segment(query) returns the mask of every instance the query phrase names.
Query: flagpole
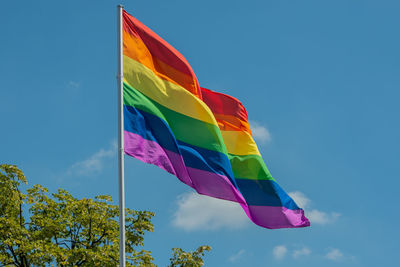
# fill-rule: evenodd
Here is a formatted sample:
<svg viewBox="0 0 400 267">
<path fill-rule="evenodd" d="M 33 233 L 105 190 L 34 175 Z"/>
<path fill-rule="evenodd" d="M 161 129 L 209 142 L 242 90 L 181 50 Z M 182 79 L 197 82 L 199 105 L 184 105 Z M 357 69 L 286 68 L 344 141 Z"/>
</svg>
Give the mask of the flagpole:
<svg viewBox="0 0 400 267">
<path fill-rule="evenodd" d="M 118 91 L 118 158 L 119 190 L 119 248 L 120 256 L 119 260 L 120 264 L 119 267 L 126 267 L 125 254 L 125 201 L 124 178 L 124 146 L 123 125 L 124 127 L 123 118 L 123 78 L 122 39 L 122 16 L 123 6 L 118 4 L 117 9 L 117 27 L 118 31 L 117 34 L 118 42 L 117 40 L 118 52 L 118 71 L 117 75 Z"/>
</svg>

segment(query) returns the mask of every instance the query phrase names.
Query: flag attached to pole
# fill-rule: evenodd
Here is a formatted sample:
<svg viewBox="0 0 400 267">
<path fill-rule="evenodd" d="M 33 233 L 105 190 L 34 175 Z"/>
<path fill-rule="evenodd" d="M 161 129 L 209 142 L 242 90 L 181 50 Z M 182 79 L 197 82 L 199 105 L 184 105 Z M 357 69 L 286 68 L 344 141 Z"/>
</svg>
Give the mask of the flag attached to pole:
<svg viewBox="0 0 400 267">
<path fill-rule="evenodd" d="M 201 194 L 239 203 L 250 219 L 259 226 L 273 229 L 280 228 L 306 227 L 310 224 L 303 211 L 282 189 L 269 172 L 252 137 L 245 108 L 236 98 L 200 87 L 194 72 L 184 57 L 175 49 L 134 17 L 123 11 L 123 71 L 124 145 L 125 153 L 131 156 L 164 169 Z"/>
</svg>

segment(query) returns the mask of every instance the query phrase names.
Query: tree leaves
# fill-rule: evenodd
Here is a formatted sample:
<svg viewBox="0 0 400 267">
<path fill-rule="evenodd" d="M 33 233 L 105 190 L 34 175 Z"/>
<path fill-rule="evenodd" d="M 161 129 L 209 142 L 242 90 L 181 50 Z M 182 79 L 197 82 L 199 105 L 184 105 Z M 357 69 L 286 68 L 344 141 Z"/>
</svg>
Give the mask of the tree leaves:
<svg viewBox="0 0 400 267">
<path fill-rule="evenodd" d="M 200 246 L 198 249 L 192 252 L 186 252 L 179 248 L 173 248 L 173 256 L 170 260 L 170 264 L 169 267 L 200 267 L 204 265 L 202 257 L 203 257 L 206 251 L 210 251 L 212 247 L 208 246 Z"/>
<path fill-rule="evenodd" d="M 119 241 L 118 206 L 112 204 L 112 198 L 104 194 L 91 199 L 86 198 L 78 199 L 65 190 L 60 189 L 55 193 L 49 194 L 47 189 L 40 185 L 33 185 L 24 195 L 19 189 L 21 183 L 27 184 L 26 176 L 16 166 L 3 164 L 0 168 L 0 263 L 6 266 L 10 265 L 19 266 L 44 266 L 52 264 L 59 266 L 117 266 L 119 262 Z M 145 232 L 152 232 L 154 228 L 151 222 L 154 213 L 149 211 L 137 211 L 126 208 L 125 212 L 126 216 L 126 242 L 127 266 L 155 266 L 151 252 L 138 248 L 143 246 Z M 174 248 L 170 266 L 189 267 L 203 266 L 203 260 L 204 252 L 211 249 L 207 246 L 202 246 L 193 252 L 186 252 L 178 248 Z M 26 219 L 23 215 L 29 215 Z"/>
</svg>

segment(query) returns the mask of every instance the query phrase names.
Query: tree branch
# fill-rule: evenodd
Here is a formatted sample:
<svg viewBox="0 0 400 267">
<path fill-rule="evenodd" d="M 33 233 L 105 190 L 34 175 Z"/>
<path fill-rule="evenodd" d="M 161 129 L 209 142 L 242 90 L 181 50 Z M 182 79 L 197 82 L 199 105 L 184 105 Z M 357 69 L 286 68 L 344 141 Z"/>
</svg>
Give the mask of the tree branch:
<svg viewBox="0 0 400 267">
<path fill-rule="evenodd" d="M 14 260 L 14 264 L 18 266 L 22 265 L 21 264 L 18 260 L 17 256 L 14 251 L 12 246 L 7 245 L 7 246 L 11 252 L 13 256 Z"/>
</svg>

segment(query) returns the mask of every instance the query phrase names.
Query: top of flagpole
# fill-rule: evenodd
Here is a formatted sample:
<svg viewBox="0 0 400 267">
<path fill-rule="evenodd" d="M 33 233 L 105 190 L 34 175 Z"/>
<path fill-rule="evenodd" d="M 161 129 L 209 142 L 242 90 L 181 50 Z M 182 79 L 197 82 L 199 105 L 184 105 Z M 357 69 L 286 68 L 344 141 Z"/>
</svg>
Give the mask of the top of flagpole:
<svg viewBox="0 0 400 267">
<path fill-rule="evenodd" d="M 118 8 L 122 8 L 123 10 L 124 6 L 122 4 L 118 4 L 117 6 Z"/>
</svg>

